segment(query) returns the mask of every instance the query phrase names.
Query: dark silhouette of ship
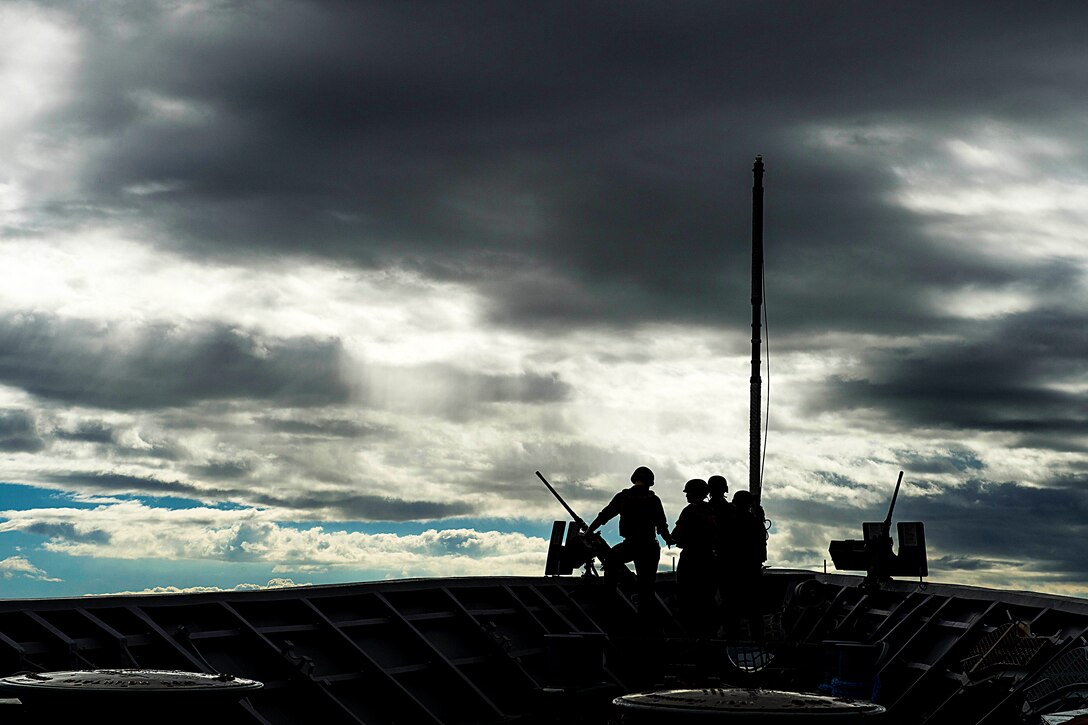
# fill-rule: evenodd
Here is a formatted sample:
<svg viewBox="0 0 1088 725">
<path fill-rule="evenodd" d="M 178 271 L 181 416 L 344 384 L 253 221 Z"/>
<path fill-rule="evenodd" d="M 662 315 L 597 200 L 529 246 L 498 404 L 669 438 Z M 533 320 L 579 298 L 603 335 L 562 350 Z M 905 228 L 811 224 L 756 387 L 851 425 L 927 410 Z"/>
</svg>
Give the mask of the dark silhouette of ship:
<svg viewBox="0 0 1088 725">
<path fill-rule="evenodd" d="M 865 570 L 865 576 L 768 568 L 750 598 L 759 615 L 742 634 L 702 639 L 688 637 L 675 617 L 676 579 L 668 572 L 657 579 L 657 620 L 648 628 L 633 589 L 592 576 L 564 576 L 600 553 L 580 538 L 580 518 L 568 507 L 574 522 L 556 522 L 546 576 L 437 578 L 235 592 L 0 601 L 0 722 L 462 723 L 755 722 L 870 722 L 987 725 L 1084 722 L 1060 713 L 1088 706 L 1088 600 L 926 582 L 924 530 L 918 521 L 898 524 L 899 552 L 892 551 L 892 508 L 884 522 L 865 524 L 863 540 L 832 542 L 831 555 L 839 568 Z M 753 213 L 753 413 L 750 490 L 759 498 L 759 310 L 762 294 L 762 160 L 757 158 Z"/>
</svg>

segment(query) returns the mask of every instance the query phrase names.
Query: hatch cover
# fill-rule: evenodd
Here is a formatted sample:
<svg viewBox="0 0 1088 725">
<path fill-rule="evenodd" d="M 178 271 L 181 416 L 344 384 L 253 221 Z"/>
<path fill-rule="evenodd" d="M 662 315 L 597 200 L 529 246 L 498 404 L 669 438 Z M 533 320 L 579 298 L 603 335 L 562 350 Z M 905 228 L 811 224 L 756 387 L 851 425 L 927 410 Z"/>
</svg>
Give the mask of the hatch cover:
<svg viewBox="0 0 1088 725">
<path fill-rule="evenodd" d="M 653 722 L 659 715 L 664 723 L 665 718 L 720 718 L 728 714 L 731 722 L 744 722 L 747 717 L 764 722 L 776 716 L 793 720 L 800 718 L 810 722 L 824 718 L 838 722 L 857 720 L 883 714 L 886 708 L 873 703 L 824 695 L 773 690 L 737 688 L 714 688 L 710 689 L 678 689 L 626 695 L 615 699 L 612 703 L 629 715 L 639 715 L 639 721 Z"/>
</svg>

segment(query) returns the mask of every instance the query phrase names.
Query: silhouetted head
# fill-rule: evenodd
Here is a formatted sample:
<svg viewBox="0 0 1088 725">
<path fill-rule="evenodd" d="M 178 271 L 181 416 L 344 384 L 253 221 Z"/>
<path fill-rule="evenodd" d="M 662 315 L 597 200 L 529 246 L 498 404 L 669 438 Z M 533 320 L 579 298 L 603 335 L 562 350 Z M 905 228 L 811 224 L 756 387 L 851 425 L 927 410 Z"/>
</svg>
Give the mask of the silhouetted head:
<svg viewBox="0 0 1088 725">
<path fill-rule="evenodd" d="M 713 475 L 707 480 L 710 495 L 714 497 L 718 497 L 722 496 L 728 492 L 728 483 L 726 477 L 719 475 Z"/>
<path fill-rule="evenodd" d="M 737 508 L 744 510 L 750 509 L 754 502 L 754 498 L 750 492 L 746 490 L 740 490 L 735 492 L 733 497 L 732 502 Z"/>
<path fill-rule="evenodd" d="M 708 493 L 708 483 L 702 479 L 691 479 L 685 484 L 684 491 L 688 501 L 692 503 L 704 500 Z"/>
<path fill-rule="evenodd" d="M 633 472 L 630 479 L 632 483 L 637 485 L 654 486 L 654 474 L 650 469 L 644 466 L 640 466 Z"/>
</svg>

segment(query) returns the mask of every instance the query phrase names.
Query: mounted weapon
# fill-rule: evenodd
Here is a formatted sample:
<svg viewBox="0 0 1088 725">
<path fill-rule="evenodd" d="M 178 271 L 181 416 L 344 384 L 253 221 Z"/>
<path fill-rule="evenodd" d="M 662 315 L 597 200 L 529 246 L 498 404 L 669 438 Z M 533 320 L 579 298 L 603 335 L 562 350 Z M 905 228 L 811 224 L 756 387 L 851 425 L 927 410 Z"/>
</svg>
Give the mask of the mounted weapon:
<svg viewBox="0 0 1088 725">
<path fill-rule="evenodd" d="M 900 471 L 886 518 L 883 522 L 863 522 L 863 540 L 837 540 L 830 543 L 829 552 L 837 570 L 866 570 L 865 585 L 876 587 L 891 580 L 893 576 L 927 577 L 928 571 L 923 522 L 898 522 L 897 529 L 899 544 L 898 554 L 894 552 L 891 531 L 892 516 L 904 474 Z"/>
<path fill-rule="evenodd" d="M 611 548 L 599 533 L 588 533 L 588 525 L 567 503 L 563 498 L 540 472 L 536 470 L 535 474 L 564 508 L 571 518 L 572 522 L 554 521 L 551 534 L 545 568 L 545 575 L 569 575 L 578 567 L 583 567 L 583 576 L 597 577 L 598 573 L 594 563 L 594 558 L 599 558 L 603 562 Z"/>
</svg>

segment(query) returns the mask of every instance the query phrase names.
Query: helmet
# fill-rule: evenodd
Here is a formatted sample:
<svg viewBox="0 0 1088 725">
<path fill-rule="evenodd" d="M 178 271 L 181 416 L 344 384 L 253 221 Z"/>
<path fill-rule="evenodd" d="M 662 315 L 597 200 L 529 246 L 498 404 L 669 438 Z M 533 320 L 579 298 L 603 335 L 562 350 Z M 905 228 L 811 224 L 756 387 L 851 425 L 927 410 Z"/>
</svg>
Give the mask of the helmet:
<svg viewBox="0 0 1088 725">
<path fill-rule="evenodd" d="M 685 484 L 684 493 L 695 493 L 701 498 L 707 497 L 708 489 L 708 483 L 702 479 L 691 479 Z"/>
<path fill-rule="evenodd" d="M 630 479 L 632 483 L 641 482 L 651 487 L 654 483 L 654 474 L 650 469 L 644 466 L 640 466 L 633 472 Z"/>
<path fill-rule="evenodd" d="M 753 495 L 748 491 L 743 489 L 734 493 L 732 501 L 733 504 L 742 508 L 746 508 L 752 506 L 755 501 Z"/>
<path fill-rule="evenodd" d="M 714 495 L 720 495 L 729 492 L 728 483 L 726 478 L 720 475 L 709 476 L 708 483 L 710 493 Z"/>
</svg>

